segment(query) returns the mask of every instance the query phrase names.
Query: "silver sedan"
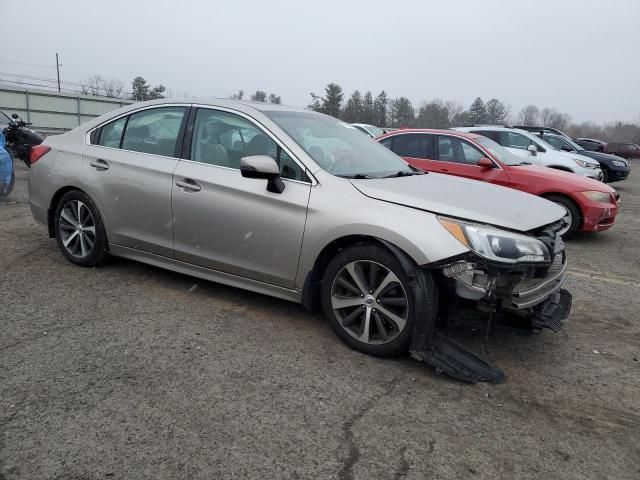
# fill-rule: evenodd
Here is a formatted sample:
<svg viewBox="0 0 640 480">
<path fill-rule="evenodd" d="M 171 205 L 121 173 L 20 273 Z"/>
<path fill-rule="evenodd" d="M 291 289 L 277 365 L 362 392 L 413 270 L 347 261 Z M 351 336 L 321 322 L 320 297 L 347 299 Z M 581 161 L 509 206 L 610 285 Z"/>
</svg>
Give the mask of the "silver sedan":
<svg viewBox="0 0 640 480">
<path fill-rule="evenodd" d="M 416 171 L 392 152 L 361 134 L 352 126 L 331 117 L 301 109 L 226 100 L 185 103 L 164 100 L 131 105 L 98 118 L 63 135 L 51 136 L 30 152 L 30 204 L 34 218 L 49 229 L 67 260 L 83 267 L 99 265 L 111 255 L 129 258 L 194 276 L 301 303 L 310 308 L 321 307 L 337 333 L 348 345 L 370 354 L 388 356 L 406 351 L 419 328 L 434 332 L 439 321 L 438 300 L 457 298 L 484 311 L 487 304 L 545 324 L 539 312 L 559 293 L 565 266 L 563 246 L 556 233 L 562 226 L 563 210 L 546 200 L 513 190 L 474 181 Z"/>
</svg>

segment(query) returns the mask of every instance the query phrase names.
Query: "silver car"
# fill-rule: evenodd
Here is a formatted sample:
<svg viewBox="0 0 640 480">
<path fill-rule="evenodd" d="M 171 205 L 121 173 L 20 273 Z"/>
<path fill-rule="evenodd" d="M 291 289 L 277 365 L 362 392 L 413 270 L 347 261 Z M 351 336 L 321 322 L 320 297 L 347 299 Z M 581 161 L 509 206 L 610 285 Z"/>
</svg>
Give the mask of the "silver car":
<svg viewBox="0 0 640 480">
<path fill-rule="evenodd" d="M 51 136 L 31 150 L 30 205 L 34 218 L 46 227 L 69 262 L 85 267 L 99 265 L 112 255 L 136 260 L 186 274 L 323 309 L 335 332 L 351 347 L 373 355 L 388 356 L 407 352 L 453 375 L 460 367 L 444 368 L 442 359 L 450 360 L 451 348 L 437 327 L 459 308 L 471 308 L 485 319 L 507 314 L 535 328 L 549 327 L 556 330 L 569 313 L 571 295 L 561 288 L 566 266 L 563 243 L 559 236 L 564 210 L 549 201 L 511 189 L 449 176 L 416 171 L 399 157 L 344 122 L 322 114 L 275 105 L 222 100 L 188 103 L 163 100 L 134 104 L 102 116 L 60 136 Z"/>
</svg>

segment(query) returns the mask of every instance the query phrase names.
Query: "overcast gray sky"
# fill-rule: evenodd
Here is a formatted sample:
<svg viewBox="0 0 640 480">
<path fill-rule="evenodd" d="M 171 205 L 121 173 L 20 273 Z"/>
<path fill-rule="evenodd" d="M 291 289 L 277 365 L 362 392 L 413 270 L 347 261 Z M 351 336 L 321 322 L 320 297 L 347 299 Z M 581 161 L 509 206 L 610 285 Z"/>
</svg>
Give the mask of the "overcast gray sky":
<svg viewBox="0 0 640 480">
<path fill-rule="evenodd" d="M 153 84 L 162 83 L 174 93 L 208 97 L 227 96 L 242 88 L 247 93 L 259 89 L 279 94 L 287 104 L 303 106 L 310 102 L 309 92 L 321 93 L 327 83 L 336 82 L 349 94 L 355 89 L 377 93 L 384 88 L 392 97 L 407 96 L 415 103 L 435 98 L 458 100 L 467 107 L 475 97 L 496 97 L 511 105 L 514 114 L 527 104 L 552 107 L 570 114 L 575 121 L 640 120 L 640 0 L 432 1 L 267 0 L 169 1 L 25 1 L 0 0 L 4 42 L 0 55 L 0 71 L 55 78 L 55 52 L 61 53 L 61 79 L 79 82 L 94 74 L 124 80 L 129 91 L 131 79 L 139 74 Z"/>
</svg>

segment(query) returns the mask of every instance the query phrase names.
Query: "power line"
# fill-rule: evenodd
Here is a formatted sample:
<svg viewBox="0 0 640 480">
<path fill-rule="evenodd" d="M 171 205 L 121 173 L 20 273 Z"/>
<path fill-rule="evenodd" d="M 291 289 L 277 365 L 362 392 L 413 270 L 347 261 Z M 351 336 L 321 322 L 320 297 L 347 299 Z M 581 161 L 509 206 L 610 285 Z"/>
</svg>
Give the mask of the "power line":
<svg viewBox="0 0 640 480">
<path fill-rule="evenodd" d="M 32 86 L 41 86 L 47 88 L 57 88 L 57 79 L 28 75 L 17 74 L 6 72 L 0 72 L 0 75 L 15 78 L 20 80 L 20 82 L 16 81 L 12 81 L 4 80 L 10 83 L 24 84 L 28 84 Z M 86 90 L 90 89 L 89 85 L 75 82 L 60 80 L 61 84 L 69 85 L 86 89 Z M 23 82 L 24 79 L 39 82 L 46 82 L 54 84 L 53 86 Z M 61 88 L 64 90 L 81 93 L 85 93 L 81 90 L 76 90 L 68 88 Z M 120 93 L 127 95 L 132 95 L 132 92 L 122 90 Z"/>
<path fill-rule="evenodd" d="M 26 82 L 6 79 L 0 77 L 0 83 L 7 83 L 17 85 L 22 85 L 40 87 L 51 90 L 56 91 L 58 87 L 39 83 Z M 90 93 L 68 88 L 61 87 L 61 90 L 67 92 L 77 93 L 85 95 L 90 94 Z M 132 92 L 126 92 L 122 91 L 121 94 L 124 94 L 124 97 L 107 97 L 104 95 L 93 95 L 96 96 L 111 98 L 121 98 L 126 99 L 126 96 L 130 96 Z"/>
</svg>

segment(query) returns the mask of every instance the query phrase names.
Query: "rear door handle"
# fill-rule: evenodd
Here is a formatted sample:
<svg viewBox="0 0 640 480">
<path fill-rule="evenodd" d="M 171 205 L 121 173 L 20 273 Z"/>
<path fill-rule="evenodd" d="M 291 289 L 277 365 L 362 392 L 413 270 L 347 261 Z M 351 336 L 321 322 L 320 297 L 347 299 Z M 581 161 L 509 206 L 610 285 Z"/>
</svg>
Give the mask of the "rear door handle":
<svg viewBox="0 0 640 480">
<path fill-rule="evenodd" d="M 92 160 L 88 163 L 99 171 L 109 170 L 109 166 L 107 162 L 101 159 L 95 159 L 97 160 Z"/>
<path fill-rule="evenodd" d="M 175 185 L 186 190 L 196 192 L 201 190 L 201 187 L 194 181 L 190 179 L 187 179 L 183 180 L 177 180 L 175 181 Z"/>
</svg>

